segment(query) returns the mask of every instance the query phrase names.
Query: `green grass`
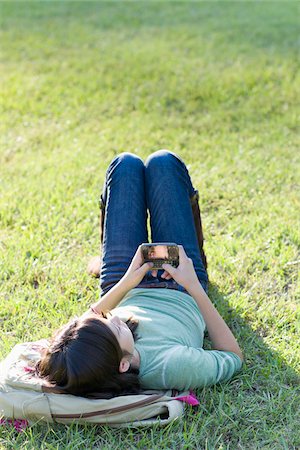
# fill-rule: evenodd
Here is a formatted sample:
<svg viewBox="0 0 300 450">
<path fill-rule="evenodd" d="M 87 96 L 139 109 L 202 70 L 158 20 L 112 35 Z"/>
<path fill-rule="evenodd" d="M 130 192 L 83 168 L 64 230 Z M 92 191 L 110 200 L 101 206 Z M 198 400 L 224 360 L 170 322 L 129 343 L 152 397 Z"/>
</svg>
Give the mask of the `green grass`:
<svg viewBox="0 0 300 450">
<path fill-rule="evenodd" d="M 109 2 L 1 2 L 1 117 L 0 278 L 0 357 L 6 355 L 15 343 L 46 337 L 72 315 L 81 313 L 98 297 L 98 282 L 86 275 L 86 265 L 91 255 L 98 253 L 98 198 L 108 163 L 118 152 L 131 151 L 144 158 L 155 150 L 167 148 L 178 153 L 187 163 L 195 185 L 199 189 L 211 283 L 209 294 L 237 336 L 246 356 L 245 369 L 229 383 L 197 391 L 201 404 L 196 413 L 188 409 L 184 420 L 162 429 L 128 431 L 88 426 L 35 426 L 18 435 L 12 430 L 0 428 L 0 448 L 80 449 L 85 448 L 198 449 L 291 449 L 300 447 L 299 416 L 300 315 L 299 304 L 299 151 L 297 147 L 297 120 L 299 97 L 299 2 Z"/>
</svg>

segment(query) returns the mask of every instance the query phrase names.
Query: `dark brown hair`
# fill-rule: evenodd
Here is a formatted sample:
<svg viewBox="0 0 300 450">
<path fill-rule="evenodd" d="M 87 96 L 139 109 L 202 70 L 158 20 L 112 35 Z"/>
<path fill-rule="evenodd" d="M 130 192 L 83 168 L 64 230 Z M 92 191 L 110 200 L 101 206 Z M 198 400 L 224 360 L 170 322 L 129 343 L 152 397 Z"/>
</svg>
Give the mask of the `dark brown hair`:
<svg viewBox="0 0 300 450">
<path fill-rule="evenodd" d="M 49 346 L 42 356 L 36 367 L 38 375 L 44 379 L 59 392 L 94 398 L 106 398 L 129 393 L 138 393 L 140 388 L 137 369 L 130 368 L 128 372 L 119 373 L 119 364 L 124 354 L 114 334 L 108 326 L 96 317 L 91 316 L 83 318 L 74 319 L 55 333 Z M 126 322 L 135 337 L 134 333 L 138 323 L 130 320 Z"/>
</svg>

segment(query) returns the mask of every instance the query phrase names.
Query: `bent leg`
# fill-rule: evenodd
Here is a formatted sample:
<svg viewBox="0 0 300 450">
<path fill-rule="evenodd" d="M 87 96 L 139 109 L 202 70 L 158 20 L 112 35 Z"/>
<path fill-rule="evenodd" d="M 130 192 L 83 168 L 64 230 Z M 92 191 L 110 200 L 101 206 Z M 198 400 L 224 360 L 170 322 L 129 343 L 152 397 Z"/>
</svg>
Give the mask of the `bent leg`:
<svg viewBox="0 0 300 450">
<path fill-rule="evenodd" d="M 165 150 L 160 150 L 149 156 L 145 163 L 145 174 L 147 205 L 150 213 L 151 234 L 152 242 L 173 242 L 183 245 L 187 254 L 192 259 L 199 281 L 207 292 L 208 277 L 200 253 L 196 230 L 193 216 L 192 205 L 192 200 L 197 192 L 193 187 L 188 170 L 183 162 L 175 153 Z"/>
<path fill-rule="evenodd" d="M 147 227 L 147 212 L 145 192 L 145 169 L 143 161 L 135 155 L 130 153 L 122 153 L 112 160 L 107 170 L 101 200 L 102 204 L 105 208 L 105 217 L 103 229 L 102 262 L 100 277 L 101 296 L 115 285 L 122 277 L 126 271 L 139 245 L 144 242 L 148 242 Z"/>
</svg>

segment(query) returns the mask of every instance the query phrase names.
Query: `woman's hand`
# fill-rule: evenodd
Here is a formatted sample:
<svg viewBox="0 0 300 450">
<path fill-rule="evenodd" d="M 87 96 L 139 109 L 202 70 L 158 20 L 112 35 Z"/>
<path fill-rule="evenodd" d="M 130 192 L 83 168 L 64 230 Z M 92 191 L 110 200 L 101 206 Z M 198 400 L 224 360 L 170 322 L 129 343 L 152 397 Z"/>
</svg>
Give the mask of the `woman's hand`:
<svg viewBox="0 0 300 450">
<path fill-rule="evenodd" d="M 192 259 L 187 256 L 182 245 L 179 245 L 179 266 L 176 268 L 169 264 L 163 264 L 162 267 L 167 273 L 164 278 L 169 279 L 172 277 L 175 281 L 186 289 L 191 286 L 199 283 L 199 281 L 194 268 Z"/>
<path fill-rule="evenodd" d="M 142 280 L 148 271 L 152 269 L 153 263 L 143 263 L 143 259 L 141 249 L 141 244 L 137 250 L 133 258 L 129 267 L 124 275 L 120 281 L 124 285 L 125 285 L 128 290 L 135 288 Z"/>
</svg>

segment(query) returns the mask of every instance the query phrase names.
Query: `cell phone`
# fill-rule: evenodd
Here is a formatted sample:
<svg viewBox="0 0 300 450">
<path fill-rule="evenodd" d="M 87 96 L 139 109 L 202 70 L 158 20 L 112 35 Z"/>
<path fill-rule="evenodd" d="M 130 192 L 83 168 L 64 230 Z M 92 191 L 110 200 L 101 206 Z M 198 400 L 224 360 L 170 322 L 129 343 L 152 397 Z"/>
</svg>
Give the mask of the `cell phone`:
<svg viewBox="0 0 300 450">
<path fill-rule="evenodd" d="M 179 263 L 179 248 L 177 244 L 173 243 L 144 243 L 141 247 L 144 264 L 146 262 L 152 262 L 153 266 L 150 270 L 157 270 L 162 269 L 162 264 L 168 263 L 174 267 L 178 267 Z"/>
</svg>

